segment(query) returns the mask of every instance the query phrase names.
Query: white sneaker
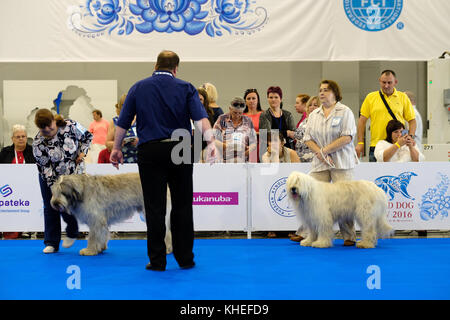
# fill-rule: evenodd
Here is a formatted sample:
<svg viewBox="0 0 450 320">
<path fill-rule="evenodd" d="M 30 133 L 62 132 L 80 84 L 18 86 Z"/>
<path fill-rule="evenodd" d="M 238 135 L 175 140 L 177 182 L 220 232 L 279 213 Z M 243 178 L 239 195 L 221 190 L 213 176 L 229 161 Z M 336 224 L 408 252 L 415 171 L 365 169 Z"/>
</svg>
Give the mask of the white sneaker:
<svg viewBox="0 0 450 320">
<path fill-rule="evenodd" d="M 47 254 L 51 253 L 55 253 L 56 251 L 54 247 L 52 246 L 46 246 L 43 251 L 43 253 Z"/>
<path fill-rule="evenodd" d="M 76 240 L 76 238 L 65 237 L 62 244 L 62 247 L 66 248 L 70 248 L 74 243 Z"/>
</svg>

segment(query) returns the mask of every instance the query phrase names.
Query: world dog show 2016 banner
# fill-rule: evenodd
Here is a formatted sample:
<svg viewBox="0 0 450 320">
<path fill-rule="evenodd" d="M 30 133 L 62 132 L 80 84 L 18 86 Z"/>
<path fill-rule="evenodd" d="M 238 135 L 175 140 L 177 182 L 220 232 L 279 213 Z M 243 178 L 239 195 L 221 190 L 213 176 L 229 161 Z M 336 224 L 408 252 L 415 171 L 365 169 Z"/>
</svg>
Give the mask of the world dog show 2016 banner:
<svg viewBox="0 0 450 320">
<path fill-rule="evenodd" d="M 386 193 L 388 204 L 387 218 L 392 227 L 396 230 L 445 230 L 450 229 L 450 177 L 449 164 L 445 162 L 424 162 L 420 163 L 360 163 L 354 170 L 354 180 L 365 180 L 372 181 Z M 279 164 L 268 167 L 261 165 L 251 167 L 249 173 L 251 177 L 251 230 L 296 230 L 299 225 L 293 206 L 288 200 L 286 189 L 286 181 L 289 175 L 293 170 L 308 173 L 310 168 L 308 163 L 299 164 Z"/>
<path fill-rule="evenodd" d="M 392 60 L 429 60 L 435 58 L 448 49 L 450 29 L 449 18 L 450 0 L 280 0 L 96 0 L 48 0 L 44 1 L 28 0 L 2 0 L 0 7 L 0 61 L 148 61 L 155 58 L 162 49 L 171 49 L 178 53 L 184 61 L 313 61 Z"/>
</svg>

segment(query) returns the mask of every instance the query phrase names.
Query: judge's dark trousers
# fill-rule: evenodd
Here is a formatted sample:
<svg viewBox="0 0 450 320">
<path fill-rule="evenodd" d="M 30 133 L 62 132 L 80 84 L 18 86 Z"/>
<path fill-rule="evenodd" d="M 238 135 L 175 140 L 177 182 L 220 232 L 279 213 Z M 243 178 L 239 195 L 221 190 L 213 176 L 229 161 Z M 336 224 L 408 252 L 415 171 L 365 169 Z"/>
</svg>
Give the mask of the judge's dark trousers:
<svg viewBox="0 0 450 320">
<path fill-rule="evenodd" d="M 153 267 L 166 267 L 166 248 L 164 240 L 166 231 L 165 222 L 167 199 L 167 186 L 169 186 L 171 198 L 171 210 L 170 215 L 173 251 L 174 256 L 180 267 L 192 264 L 194 256 L 193 251 L 194 234 L 193 225 L 193 210 L 192 206 L 193 194 L 193 164 L 189 161 L 191 154 L 190 148 L 187 163 L 175 164 L 172 158 L 172 151 L 179 142 L 158 142 L 149 141 L 138 146 L 138 166 L 143 192 L 146 215 L 148 256 Z M 175 157 L 179 159 L 180 154 L 176 152 Z"/>
</svg>

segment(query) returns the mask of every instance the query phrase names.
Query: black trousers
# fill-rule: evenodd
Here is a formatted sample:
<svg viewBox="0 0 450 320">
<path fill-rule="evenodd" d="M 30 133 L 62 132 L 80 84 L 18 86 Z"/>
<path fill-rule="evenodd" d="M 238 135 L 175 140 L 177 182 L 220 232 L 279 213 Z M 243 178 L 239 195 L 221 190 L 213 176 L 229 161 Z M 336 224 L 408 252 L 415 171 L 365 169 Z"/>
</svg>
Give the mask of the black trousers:
<svg viewBox="0 0 450 320">
<path fill-rule="evenodd" d="M 193 251 L 194 235 L 192 202 L 193 196 L 193 163 L 174 164 L 171 158 L 172 150 L 178 142 L 148 142 L 138 146 L 138 165 L 143 193 L 146 216 L 148 256 L 153 267 L 166 267 L 166 248 L 164 240 L 166 231 L 165 222 L 167 199 L 167 185 L 170 189 L 172 209 L 170 213 L 173 253 L 176 260 L 181 267 L 192 263 L 194 256 Z"/>
</svg>

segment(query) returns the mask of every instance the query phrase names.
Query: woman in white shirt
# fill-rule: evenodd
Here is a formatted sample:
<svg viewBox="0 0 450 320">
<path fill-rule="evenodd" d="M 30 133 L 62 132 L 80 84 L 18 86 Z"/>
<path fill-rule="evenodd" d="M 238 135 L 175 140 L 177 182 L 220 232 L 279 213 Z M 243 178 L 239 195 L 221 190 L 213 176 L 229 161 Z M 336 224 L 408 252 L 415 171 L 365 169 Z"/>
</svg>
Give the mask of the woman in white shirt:
<svg viewBox="0 0 450 320">
<path fill-rule="evenodd" d="M 410 136 L 401 122 L 397 120 L 392 120 L 388 122 L 386 129 L 387 138 L 378 142 L 375 148 L 374 154 L 378 162 L 416 162 L 423 161 L 425 158 L 423 154 L 419 151 L 414 139 Z"/>
<path fill-rule="evenodd" d="M 331 80 L 324 80 L 320 83 L 319 96 L 321 106 L 315 110 L 309 115 L 309 119 L 305 129 L 304 142 L 315 154 L 312 162 L 310 175 L 316 179 L 322 181 L 327 182 L 343 180 L 351 180 L 353 177 L 353 170 L 358 161 L 354 147 L 352 142 L 356 134 L 356 127 L 355 118 L 351 109 L 339 102 L 342 98 L 340 89 L 337 83 Z M 339 224 L 342 235 L 344 239 L 344 245 L 351 246 L 355 244 L 356 236 L 353 220 L 348 222 Z"/>
</svg>

